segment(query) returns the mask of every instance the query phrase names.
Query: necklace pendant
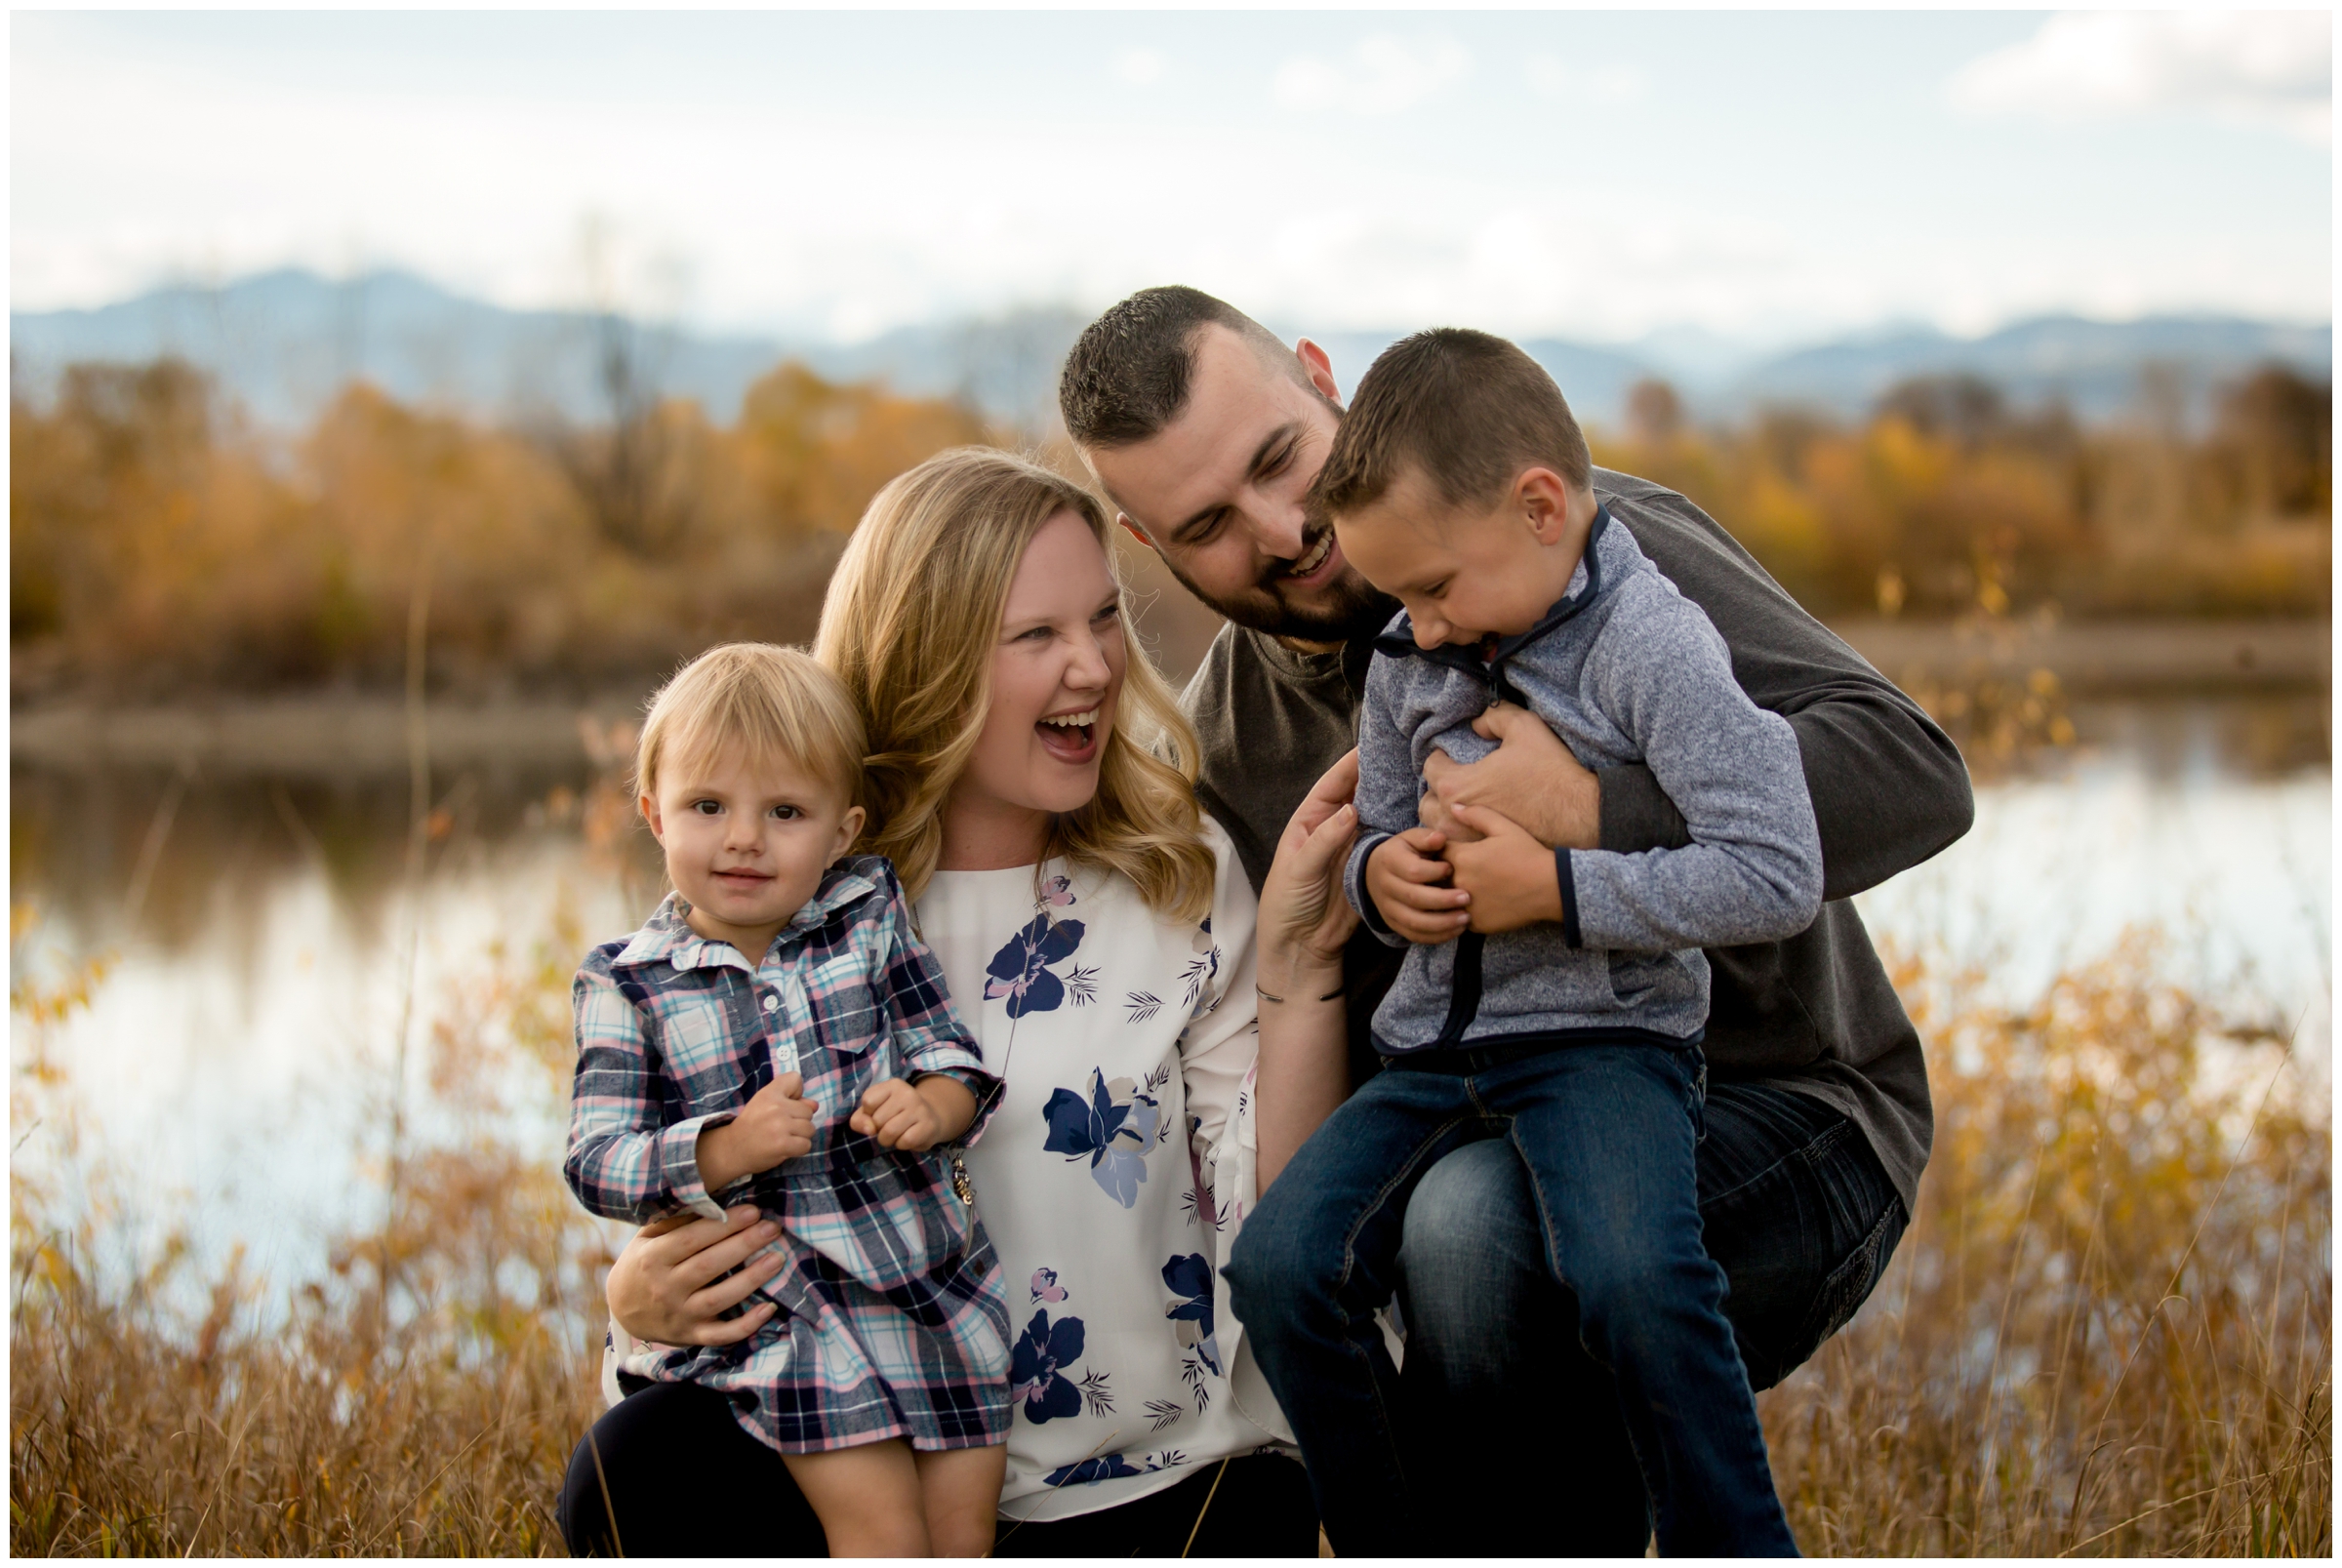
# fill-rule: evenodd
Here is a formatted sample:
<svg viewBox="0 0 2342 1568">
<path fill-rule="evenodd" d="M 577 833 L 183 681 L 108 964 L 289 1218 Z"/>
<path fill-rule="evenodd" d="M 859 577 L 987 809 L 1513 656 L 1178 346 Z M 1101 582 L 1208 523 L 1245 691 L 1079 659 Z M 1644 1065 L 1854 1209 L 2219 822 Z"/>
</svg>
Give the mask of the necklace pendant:
<svg viewBox="0 0 2342 1568">
<path fill-rule="evenodd" d="M 955 1151 L 951 1158 L 950 1183 L 953 1193 L 964 1206 L 972 1209 L 975 1197 L 972 1181 L 966 1170 L 961 1156 Z"/>
</svg>

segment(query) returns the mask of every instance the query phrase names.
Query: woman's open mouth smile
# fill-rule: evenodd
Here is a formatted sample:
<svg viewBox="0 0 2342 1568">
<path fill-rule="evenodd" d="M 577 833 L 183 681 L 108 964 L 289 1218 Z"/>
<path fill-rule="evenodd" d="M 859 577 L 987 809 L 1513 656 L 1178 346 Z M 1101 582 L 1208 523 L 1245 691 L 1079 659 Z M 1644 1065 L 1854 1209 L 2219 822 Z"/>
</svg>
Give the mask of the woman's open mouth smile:
<svg viewBox="0 0 2342 1568">
<path fill-rule="evenodd" d="M 1036 722 L 1034 727 L 1045 749 L 1057 760 L 1073 765 L 1087 764 L 1097 755 L 1098 747 L 1100 706 L 1093 706 L 1085 710 L 1050 715 Z"/>
</svg>

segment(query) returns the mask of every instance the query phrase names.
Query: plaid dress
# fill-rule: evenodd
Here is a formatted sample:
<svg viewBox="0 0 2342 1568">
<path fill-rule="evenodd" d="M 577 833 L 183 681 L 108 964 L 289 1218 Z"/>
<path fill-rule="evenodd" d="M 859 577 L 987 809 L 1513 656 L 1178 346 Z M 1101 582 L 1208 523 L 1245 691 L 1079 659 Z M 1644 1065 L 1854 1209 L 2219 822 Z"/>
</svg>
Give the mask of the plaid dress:
<svg viewBox="0 0 2342 1568">
<path fill-rule="evenodd" d="M 638 1224 L 687 1209 L 719 1219 L 725 1202 L 752 1201 L 781 1226 L 786 1267 L 758 1292 L 783 1309 L 737 1346 L 667 1349 L 629 1361 L 627 1370 L 657 1381 L 696 1383 L 726 1391 L 745 1429 L 783 1453 L 821 1452 L 901 1436 L 922 1451 L 999 1444 L 1008 1432 L 1007 1308 L 997 1258 L 977 1217 L 953 1194 L 949 1155 L 891 1151 L 846 1125 L 866 1089 L 886 1078 L 947 1073 L 978 1095 L 977 1134 L 1001 1092 L 952 1007 L 934 957 L 912 933 L 898 878 L 882 857 L 842 859 L 753 969 L 732 945 L 701 939 L 685 922 L 686 904 L 671 894 L 637 934 L 593 949 L 573 989 L 579 1049 L 565 1175 L 581 1201 L 598 1215 Z M 726 1122 L 774 1076 L 796 1070 L 817 1109 L 812 1151 L 711 1195 L 701 1183 L 695 1154 L 698 1133 Z"/>
</svg>

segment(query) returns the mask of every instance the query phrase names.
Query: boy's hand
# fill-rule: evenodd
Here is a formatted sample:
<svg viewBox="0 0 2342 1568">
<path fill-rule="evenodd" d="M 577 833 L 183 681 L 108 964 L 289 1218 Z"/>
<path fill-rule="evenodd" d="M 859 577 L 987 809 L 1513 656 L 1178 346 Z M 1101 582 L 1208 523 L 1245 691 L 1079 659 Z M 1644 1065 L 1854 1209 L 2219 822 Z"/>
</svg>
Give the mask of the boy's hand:
<svg viewBox="0 0 2342 1568">
<path fill-rule="evenodd" d="M 1516 823 L 1489 808 L 1459 805 L 1450 808 L 1453 815 L 1475 834 L 1474 841 L 1449 843 L 1446 853 L 1456 886 L 1471 895 L 1469 921 L 1472 930 L 1485 934 L 1506 932 L 1543 921 L 1560 921 L 1562 913 L 1555 854 Z"/>
<path fill-rule="evenodd" d="M 744 1176 L 764 1172 L 811 1150 L 817 1104 L 802 1097 L 802 1076 L 791 1072 L 780 1075 L 753 1096 L 729 1124 L 700 1134 L 695 1149 L 703 1185 L 711 1194 Z"/>
<path fill-rule="evenodd" d="M 1448 862 L 1436 857 L 1447 842 L 1443 833 L 1420 826 L 1400 833 L 1378 846 L 1369 856 L 1364 879 L 1366 890 L 1390 929 L 1411 942 L 1423 945 L 1440 945 L 1463 933 L 1471 919 L 1465 907 L 1473 903 L 1471 892 L 1444 885 L 1452 873 Z"/>
<path fill-rule="evenodd" d="M 882 1146 L 918 1153 L 964 1131 L 977 1108 L 974 1095 L 954 1080 L 939 1074 L 923 1077 L 915 1084 L 892 1078 L 870 1086 L 848 1122 L 853 1130 L 874 1138 Z"/>
</svg>

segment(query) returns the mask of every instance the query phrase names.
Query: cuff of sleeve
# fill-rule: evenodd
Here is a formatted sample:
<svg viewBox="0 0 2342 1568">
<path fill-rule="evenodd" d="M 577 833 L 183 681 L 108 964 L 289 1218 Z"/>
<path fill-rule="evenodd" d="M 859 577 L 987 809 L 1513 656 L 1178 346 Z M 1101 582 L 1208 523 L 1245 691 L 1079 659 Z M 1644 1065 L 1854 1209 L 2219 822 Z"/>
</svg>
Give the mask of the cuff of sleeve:
<svg viewBox="0 0 2342 1568">
<path fill-rule="evenodd" d="M 663 1176 L 672 1200 L 706 1218 L 722 1221 L 725 1214 L 706 1188 L 697 1160 L 696 1144 L 700 1133 L 730 1123 L 737 1113 L 723 1110 L 689 1119 L 664 1130 L 660 1136 L 660 1154 Z"/>
<path fill-rule="evenodd" d="M 1566 945 L 1572 949 L 1584 947 L 1570 849 L 1558 847 L 1555 852 L 1555 865 L 1561 911 L 1561 927 Z"/>
<path fill-rule="evenodd" d="M 1345 893 L 1366 929 L 1386 945 L 1401 948 L 1409 945 L 1388 925 L 1367 889 L 1365 879 L 1367 862 L 1374 851 L 1395 835 L 1386 832 L 1370 832 L 1353 848 L 1345 872 Z"/>
<path fill-rule="evenodd" d="M 927 1076 L 946 1076 L 960 1084 L 976 1098 L 977 1107 L 969 1126 L 958 1138 L 949 1141 L 963 1147 L 972 1146 L 977 1143 L 1000 1105 L 1005 1089 L 1003 1081 L 989 1071 L 974 1068 L 954 1066 L 913 1073 L 909 1080 L 914 1084 Z"/>
<path fill-rule="evenodd" d="M 1599 848 L 1624 853 L 1685 847 L 1691 840 L 1684 820 L 1646 766 L 1628 763 L 1599 772 Z"/>
</svg>

